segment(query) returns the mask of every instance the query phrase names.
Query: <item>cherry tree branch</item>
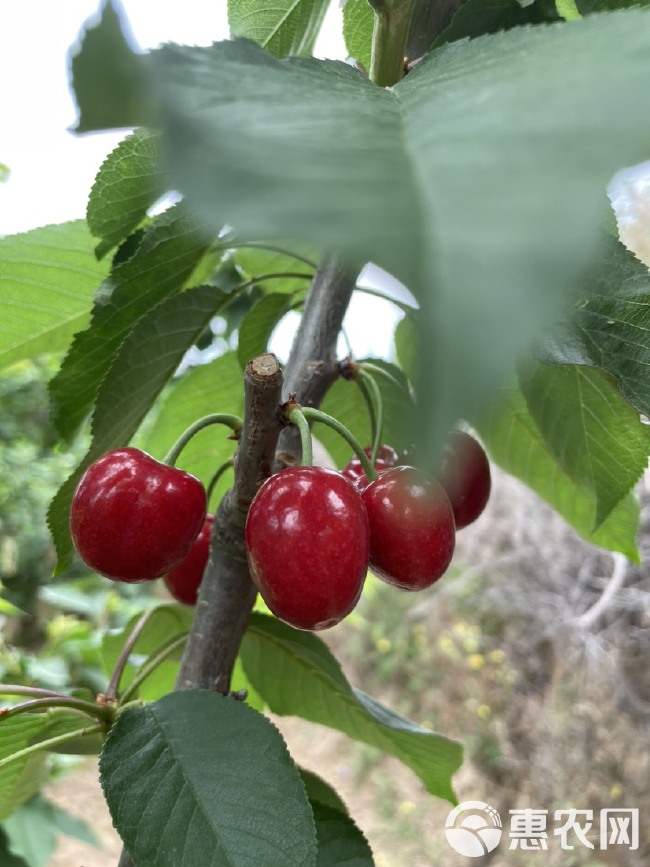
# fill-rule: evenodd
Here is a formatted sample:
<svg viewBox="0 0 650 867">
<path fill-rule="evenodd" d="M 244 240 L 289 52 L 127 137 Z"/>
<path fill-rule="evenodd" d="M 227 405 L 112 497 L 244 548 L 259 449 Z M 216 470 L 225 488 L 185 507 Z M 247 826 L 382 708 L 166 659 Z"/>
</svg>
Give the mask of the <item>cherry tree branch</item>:
<svg viewBox="0 0 650 867">
<path fill-rule="evenodd" d="M 229 691 L 231 671 L 257 593 L 248 573 L 244 541 L 244 527 L 249 506 L 262 481 L 270 475 L 277 441 L 282 425 L 278 411 L 281 400 L 282 372 L 275 355 L 265 354 L 252 359 L 247 366 L 244 378 L 245 401 L 244 424 L 235 460 L 235 484 L 222 499 L 216 514 L 212 532 L 211 555 L 198 597 L 192 629 L 186 645 L 177 681 L 177 689 L 201 688 L 215 690 L 224 694 Z"/>
<path fill-rule="evenodd" d="M 336 350 L 339 334 L 360 269 L 350 265 L 333 256 L 325 256 L 315 276 L 305 303 L 301 320 L 285 370 L 285 399 L 294 393 L 298 402 L 304 406 L 318 407 L 328 390 L 339 375 Z M 296 428 L 289 427 L 283 430 L 279 439 L 276 468 L 300 461 L 300 436 Z"/>
<path fill-rule="evenodd" d="M 245 397 L 244 424 L 235 460 L 235 485 L 224 497 L 216 513 L 212 534 L 211 555 L 199 593 L 192 628 L 185 649 L 176 684 L 176 689 L 207 688 L 226 694 L 229 690 L 232 670 L 256 595 L 248 570 L 245 552 L 244 529 L 248 508 L 261 482 L 286 462 L 295 462 L 300 456 L 300 438 L 295 429 L 282 427 L 279 410 L 282 399 L 282 372 L 275 356 L 266 354 L 249 361 L 244 379 Z M 360 268 L 351 268 L 333 257 L 325 257 L 313 280 L 284 376 L 284 398 L 293 392 L 304 406 L 318 406 L 338 374 L 336 347 L 342 324 Z M 135 867 L 127 852 L 123 850 L 118 867 Z"/>
</svg>

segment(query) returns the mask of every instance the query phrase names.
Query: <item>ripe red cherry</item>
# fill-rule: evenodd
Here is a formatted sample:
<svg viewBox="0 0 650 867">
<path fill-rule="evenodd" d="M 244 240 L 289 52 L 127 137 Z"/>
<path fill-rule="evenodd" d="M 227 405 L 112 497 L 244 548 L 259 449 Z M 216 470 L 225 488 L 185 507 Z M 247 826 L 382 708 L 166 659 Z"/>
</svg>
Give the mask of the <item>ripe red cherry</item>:
<svg viewBox="0 0 650 867">
<path fill-rule="evenodd" d="M 170 572 L 164 576 L 164 582 L 171 595 L 178 601 L 191 606 L 196 605 L 198 591 L 208 559 L 212 527 L 214 520 L 214 515 L 208 514 L 200 532 L 186 557 Z"/>
<path fill-rule="evenodd" d="M 352 482 L 358 490 L 362 490 L 368 483 L 367 479 L 359 459 L 355 454 L 350 460 L 346 466 L 342 471 L 342 475 Z M 396 466 L 399 462 L 399 457 L 396 451 L 390 446 L 385 444 L 380 446 L 374 467 L 377 472 L 381 472 L 386 469 Z M 370 446 L 364 449 L 365 454 L 370 458 L 372 454 L 372 447 Z"/>
<path fill-rule="evenodd" d="M 370 529 L 370 567 L 375 575 L 390 584 L 406 590 L 421 590 L 433 584 L 446 570 L 452 558 L 455 545 L 455 528 L 452 508 L 444 490 L 438 482 L 425 479 L 417 469 L 401 465 L 385 471 L 364 489 L 362 498 L 368 514 Z"/>
<path fill-rule="evenodd" d="M 333 626 L 351 612 L 359 599 L 367 571 L 369 538 L 368 519 L 360 495 L 340 473 L 321 467 L 291 467 L 279 472 L 264 483 L 253 500 L 247 519 L 245 532 L 248 561 L 252 577 L 268 607 L 278 618 L 299 629 L 318 630 Z"/>
<path fill-rule="evenodd" d="M 476 520 L 483 511 L 489 499 L 491 488 L 491 477 L 489 461 L 483 448 L 475 438 L 462 431 L 454 431 L 449 437 L 441 463 L 441 468 L 438 477 L 446 491 L 453 508 L 457 529 L 463 528 Z"/>
<path fill-rule="evenodd" d="M 70 527 L 74 545 L 82 559 L 90 568 L 114 580 L 135 583 L 156 579 L 169 572 L 186 556 L 203 525 L 206 512 L 206 494 L 202 483 L 192 475 L 161 463 L 138 449 L 127 447 L 108 452 L 89 466 L 82 477 L 73 496 L 70 518 Z"/>
</svg>

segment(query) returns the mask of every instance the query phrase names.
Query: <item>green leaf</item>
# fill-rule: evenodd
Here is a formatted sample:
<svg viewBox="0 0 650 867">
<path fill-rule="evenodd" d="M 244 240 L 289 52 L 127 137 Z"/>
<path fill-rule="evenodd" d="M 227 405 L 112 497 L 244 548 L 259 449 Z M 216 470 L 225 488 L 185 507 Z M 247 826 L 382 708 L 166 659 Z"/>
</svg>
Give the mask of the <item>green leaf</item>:
<svg viewBox="0 0 650 867">
<path fill-rule="evenodd" d="M 384 412 L 383 442 L 390 444 L 397 450 L 402 450 L 412 444 L 415 422 L 413 405 L 407 391 L 408 386 L 403 373 L 397 366 L 379 359 L 363 359 L 385 369 L 399 382 L 403 383 L 404 388 L 398 388 L 381 375 L 373 374 L 382 396 Z M 355 382 L 339 379 L 328 392 L 322 404 L 322 409 L 335 417 L 351 430 L 364 447 L 371 444 L 370 420 L 367 405 L 359 388 Z M 318 424 L 314 429 L 314 434 L 323 444 L 333 458 L 338 468 L 343 468 L 352 456 L 352 449 L 340 435 L 324 424 Z"/>
<path fill-rule="evenodd" d="M 312 803 L 318 843 L 318 852 L 317 867 L 375 867 L 371 849 L 365 837 L 354 822 L 347 814 L 320 803 Z"/>
<path fill-rule="evenodd" d="M 356 262 L 373 261 L 400 279 L 416 294 L 425 318 L 427 336 L 419 362 L 420 436 L 440 443 L 456 419 L 473 415 L 506 379 L 516 357 L 563 312 L 594 253 L 609 179 L 619 167 L 646 159 L 650 130 L 650 113 L 638 110 L 650 88 L 650 56 L 646 49 L 647 11 L 628 10 L 565 24 L 523 28 L 451 44 L 433 52 L 393 89 L 378 88 L 346 64 L 306 59 L 277 60 L 250 41 L 240 40 L 202 48 L 164 47 L 149 56 L 172 185 L 219 230 L 226 222 L 249 237 L 289 237 L 346 255 Z M 432 463 L 438 455 L 429 442 Z"/>
<path fill-rule="evenodd" d="M 67 346 L 73 334 L 88 322 L 93 293 L 107 274 L 108 265 L 97 262 L 93 252 L 93 240 L 83 220 L 53 225 L 0 239 L 0 367 L 4 367 L 18 360 L 60 350 Z"/>
<path fill-rule="evenodd" d="M 100 778 L 113 821 L 137 867 L 260 867 L 313 867 L 316 863 L 316 842 L 313 818 L 300 776 L 277 729 L 266 718 L 237 701 L 212 693 L 194 690 L 174 693 L 147 707 L 125 709 L 116 719 L 100 761 Z"/>
<path fill-rule="evenodd" d="M 137 130 L 128 136 L 109 154 L 100 168 L 90 193 L 86 214 L 88 225 L 92 233 L 102 241 L 96 248 L 96 255 L 100 258 L 122 241 L 145 219 L 148 210 L 165 192 L 163 176 L 158 164 L 160 157 L 160 141 L 158 135 L 146 130 Z"/>
<path fill-rule="evenodd" d="M 0 183 L 5 183 L 8 181 L 11 174 L 11 171 L 7 165 L 0 163 Z"/>
<path fill-rule="evenodd" d="M 310 802 L 315 802 L 343 813 L 347 815 L 347 808 L 342 800 L 336 792 L 328 783 L 312 772 L 301 768 L 300 773 Z"/>
<path fill-rule="evenodd" d="M 149 102 L 143 77 L 143 66 L 141 58 L 132 51 L 124 31 L 120 17 L 111 0 L 104 0 L 100 20 L 94 25 L 87 24 L 81 36 L 80 45 L 71 57 L 72 84 L 80 111 L 79 119 L 74 131 L 81 133 L 113 127 L 117 128 L 139 126 L 141 118 L 149 115 Z"/>
<path fill-rule="evenodd" d="M 372 35 L 374 24 L 374 11 L 367 0 L 348 0 L 343 7 L 343 35 L 348 55 L 361 63 L 367 72 L 370 68 Z"/>
<path fill-rule="evenodd" d="M 19 808 L 4 824 L 11 852 L 22 858 L 32 867 L 47 867 L 54 853 L 58 834 L 63 833 L 97 846 L 98 841 L 86 823 L 73 817 L 40 796 L 36 796 Z"/>
<path fill-rule="evenodd" d="M 569 477 L 592 493 L 596 501 L 596 528 L 635 485 L 646 468 L 650 451 L 650 427 L 641 423 L 638 412 L 626 403 L 611 380 L 600 371 L 582 366 L 539 365 L 522 375 L 521 387 L 531 414 L 543 436 L 551 453 L 561 468 Z"/>
<path fill-rule="evenodd" d="M 446 43 L 469 37 L 474 38 L 482 35 L 529 24 L 536 24 L 548 21 L 558 21 L 558 16 L 554 3 L 544 1 L 531 3 L 525 7 L 517 0 L 493 0 L 488 4 L 483 0 L 468 0 L 459 6 L 445 28 L 431 41 L 430 45 L 439 46 Z"/>
<path fill-rule="evenodd" d="M 4 821 L 13 811 L 32 796 L 44 782 L 43 766 L 45 758 L 43 755 L 34 755 L 14 761 L 0 768 L 0 821 Z M 28 747 L 46 724 L 46 719 L 40 716 L 36 717 L 18 716 L 6 718 L 0 717 L 0 761 Z"/>
<path fill-rule="evenodd" d="M 268 343 L 274 329 L 284 315 L 291 310 L 295 302 L 295 296 L 282 293 L 273 293 L 261 297 L 253 306 L 242 321 L 239 331 L 237 355 L 242 371 L 250 359 L 266 351 Z"/>
<path fill-rule="evenodd" d="M 137 250 L 128 260 L 117 265 L 102 285 L 95 299 L 91 323 L 86 330 L 77 334 L 61 368 L 50 384 L 50 393 L 53 404 L 53 420 L 61 436 L 68 440 L 72 438 L 90 410 L 102 381 L 113 362 L 118 349 L 136 323 L 158 303 L 181 289 L 208 250 L 208 243 L 199 227 L 177 206 L 159 216 L 146 230 Z"/>
<path fill-rule="evenodd" d="M 523 397 L 518 390 L 512 389 L 504 392 L 488 414 L 476 420 L 476 426 L 489 451 L 490 457 L 504 469 L 528 485 L 566 520 L 587 541 L 606 549 L 620 552 L 634 562 L 640 562 L 636 539 L 640 515 L 638 502 L 633 495 L 626 496 L 596 530 L 597 501 L 592 492 L 571 480 L 563 471 L 550 452 L 545 439 L 529 412 Z"/>
<path fill-rule="evenodd" d="M 175 183 L 217 228 L 226 221 L 255 236 L 286 235 L 378 263 L 406 283 L 415 292 L 426 316 L 428 336 L 420 362 L 421 419 L 425 428 L 442 437 L 458 417 L 467 416 L 507 374 L 514 358 L 564 307 L 592 253 L 605 203 L 604 188 L 617 167 L 647 157 L 650 117 L 637 107 L 650 85 L 650 60 L 644 48 L 648 17 L 644 11 L 629 11 L 572 23 L 509 31 L 437 49 L 392 90 L 377 88 L 347 66 L 325 61 L 275 60 L 248 42 L 221 43 L 205 49 L 164 48 L 150 56 L 160 90 L 170 165 Z M 572 87 L 566 87 L 564 69 L 572 68 Z M 251 209 L 247 189 L 259 205 Z"/>
<path fill-rule="evenodd" d="M 154 423 L 140 444 L 143 449 L 161 461 L 170 448 L 187 427 L 199 418 L 215 412 L 221 412 L 241 415 L 243 411 L 243 377 L 235 352 L 231 351 L 206 364 L 197 366 L 172 383 Z M 201 479 L 207 487 L 213 474 L 219 466 L 234 455 L 236 444 L 229 438 L 231 431 L 220 425 L 206 428 L 193 437 L 182 453 L 178 466 Z M 220 496 L 232 483 L 232 476 L 225 475 L 217 486 L 212 502 L 219 502 Z"/>
<path fill-rule="evenodd" d="M 567 322 L 553 330 L 551 335 L 542 341 L 538 355 L 542 361 L 559 364 L 575 364 L 601 368 L 614 377 L 624 397 L 639 411 L 650 417 L 650 276 L 648 269 L 616 239 L 605 237 L 599 262 L 586 281 L 586 292 Z"/>
<path fill-rule="evenodd" d="M 246 674 L 273 712 L 282 715 L 295 715 L 343 732 L 355 739 L 375 747 L 397 758 L 414 771 L 431 794 L 456 803 L 450 780 L 462 761 L 462 749 L 459 744 L 422 728 L 387 708 L 348 684 L 336 660 L 321 640 L 314 634 L 295 630 L 274 618 L 254 612 L 242 644 L 241 656 Z"/>
<path fill-rule="evenodd" d="M 290 55 L 309 56 L 312 52 L 330 0 L 276 0 L 271 4 L 261 4 L 255 0 L 228 0 L 228 15 L 231 37 L 245 37 L 253 40 L 277 57 L 285 57 Z"/>
<path fill-rule="evenodd" d="M 246 676 L 240 658 L 237 656 L 232 674 L 230 688 L 232 692 L 246 691 L 246 696 L 245 701 L 247 705 L 261 713 L 265 710 L 265 703 L 254 688 Z"/>
<path fill-rule="evenodd" d="M 69 508 L 76 485 L 89 464 L 108 451 L 128 443 L 166 384 L 170 380 L 188 348 L 192 346 L 229 297 L 215 286 L 201 286 L 164 300 L 142 317 L 123 342 L 115 359 L 99 390 L 92 422 L 92 443 L 85 457 L 72 475 L 59 490 L 48 510 L 48 521 L 59 556 L 58 571 L 67 568 L 73 552 L 69 529 Z"/>
</svg>

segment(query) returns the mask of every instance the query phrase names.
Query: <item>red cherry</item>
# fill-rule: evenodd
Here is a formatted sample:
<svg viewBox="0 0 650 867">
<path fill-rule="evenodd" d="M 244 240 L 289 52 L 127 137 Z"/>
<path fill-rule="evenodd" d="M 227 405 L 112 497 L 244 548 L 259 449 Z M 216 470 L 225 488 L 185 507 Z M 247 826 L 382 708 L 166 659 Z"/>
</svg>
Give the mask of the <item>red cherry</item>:
<svg viewBox="0 0 650 867">
<path fill-rule="evenodd" d="M 74 545 L 82 559 L 90 568 L 114 580 L 130 583 L 137 583 L 158 578 L 172 570 L 187 554 L 203 525 L 206 512 L 206 494 L 202 483 L 192 475 L 161 463 L 138 449 L 127 447 L 108 452 L 89 466 L 83 475 L 73 496 L 70 518 L 70 527 Z"/>
<path fill-rule="evenodd" d="M 361 491 L 368 483 L 367 479 L 360 461 L 358 457 L 354 455 L 342 471 L 342 475 L 355 484 L 356 488 Z M 398 464 L 399 462 L 399 457 L 396 451 L 390 446 L 385 444 L 380 446 L 374 467 L 377 472 L 381 472 Z M 370 446 L 364 449 L 365 454 L 370 458 L 372 454 L 372 447 Z"/>
<path fill-rule="evenodd" d="M 463 528 L 476 520 L 483 511 L 489 499 L 491 488 L 491 477 L 489 461 L 483 448 L 475 438 L 462 431 L 454 431 L 449 437 L 441 463 L 441 468 L 438 478 L 446 491 L 453 508 L 457 529 Z"/>
<path fill-rule="evenodd" d="M 364 489 L 362 498 L 368 514 L 370 529 L 370 567 L 375 575 L 390 584 L 406 590 L 421 590 L 433 584 L 446 570 L 452 558 L 455 545 L 455 528 L 452 508 L 444 490 L 438 482 L 425 479 L 417 469 L 401 465 L 385 471 Z"/>
<path fill-rule="evenodd" d="M 278 618 L 299 629 L 319 630 L 333 626 L 351 612 L 359 599 L 367 571 L 369 538 L 368 519 L 360 496 L 340 473 L 323 467 L 290 467 L 271 477 L 263 484 L 253 501 L 247 519 L 245 532 L 248 560 L 252 577 L 267 605 Z"/>
<path fill-rule="evenodd" d="M 208 559 L 211 535 L 214 516 L 208 513 L 203 526 L 186 557 L 164 577 L 164 582 L 171 595 L 178 601 L 191 606 L 196 605 L 198 591 Z"/>
</svg>

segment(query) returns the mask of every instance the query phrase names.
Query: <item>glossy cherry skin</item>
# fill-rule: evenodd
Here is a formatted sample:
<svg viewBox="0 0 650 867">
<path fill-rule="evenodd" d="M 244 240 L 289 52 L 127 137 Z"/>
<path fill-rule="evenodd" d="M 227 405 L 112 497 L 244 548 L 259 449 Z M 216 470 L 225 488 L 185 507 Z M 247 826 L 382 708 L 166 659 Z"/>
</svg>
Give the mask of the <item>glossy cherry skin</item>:
<svg viewBox="0 0 650 867">
<path fill-rule="evenodd" d="M 362 498 L 368 514 L 370 527 L 370 568 L 377 577 L 401 589 L 415 591 L 428 587 L 441 577 L 450 564 L 455 546 L 455 527 L 452 509 L 444 489 L 437 481 L 427 479 L 417 470 L 406 465 L 384 471 L 362 491 Z"/>
<path fill-rule="evenodd" d="M 475 438 L 462 431 L 453 431 L 450 436 L 445 448 L 438 477 L 446 491 L 453 509 L 457 529 L 463 528 L 476 520 L 484 510 L 491 492 L 491 477 L 489 461 L 483 448 Z"/>
<path fill-rule="evenodd" d="M 369 483 L 365 474 L 359 458 L 355 455 L 350 460 L 346 466 L 342 471 L 342 475 L 352 482 L 359 491 Z M 399 462 L 399 457 L 397 453 L 391 446 L 385 444 L 380 446 L 374 467 L 377 472 L 381 472 L 386 469 L 396 466 Z M 370 446 L 364 449 L 365 454 L 370 458 L 372 454 L 372 447 Z"/>
<path fill-rule="evenodd" d="M 161 463 L 140 450 L 127 447 L 108 452 L 89 466 L 83 475 L 73 496 L 70 518 L 70 526 L 73 543 L 83 561 L 92 569 L 113 580 L 134 583 L 156 579 L 171 571 L 188 553 L 203 525 L 206 513 L 206 494 L 202 483 L 192 475 Z"/>
<path fill-rule="evenodd" d="M 186 557 L 170 572 L 164 576 L 164 582 L 171 595 L 178 601 L 187 605 L 192 606 L 196 604 L 198 591 L 208 559 L 214 515 L 207 514 L 203 526 Z"/>
<path fill-rule="evenodd" d="M 369 540 L 368 518 L 360 495 L 340 473 L 321 467 L 292 467 L 281 471 L 264 482 L 253 501 L 247 519 L 245 533 L 248 561 L 252 577 L 268 607 L 278 618 L 299 629 L 318 630 L 333 626 L 350 613 L 358 601 L 367 572 Z"/>
</svg>

